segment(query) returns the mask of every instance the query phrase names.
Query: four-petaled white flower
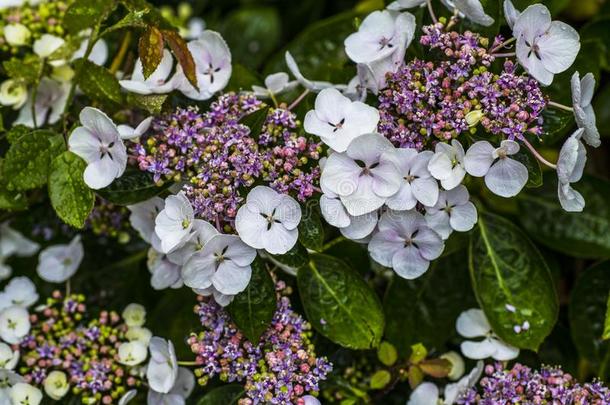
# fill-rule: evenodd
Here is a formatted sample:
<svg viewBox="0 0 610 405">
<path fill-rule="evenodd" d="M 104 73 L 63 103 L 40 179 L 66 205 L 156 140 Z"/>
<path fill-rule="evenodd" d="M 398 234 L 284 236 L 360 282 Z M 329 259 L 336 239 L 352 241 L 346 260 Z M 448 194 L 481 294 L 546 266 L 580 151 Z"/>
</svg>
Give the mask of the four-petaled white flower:
<svg viewBox="0 0 610 405">
<path fill-rule="evenodd" d="M 0 294 L 0 310 L 15 305 L 27 308 L 34 304 L 38 300 L 39 296 L 37 292 L 34 283 L 28 278 L 24 276 L 16 277 L 12 279 Z"/>
<path fill-rule="evenodd" d="M 578 32 L 569 25 L 559 21 L 552 21 L 550 11 L 543 4 L 534 4 L 525 9 L 517 18 L 513 27 L 513 35 L 517 39 L 516 50 L 517 57 L 520 63 L 530 75 L 544 85 L 550 85 L 555 75 L 568 69 L 574 61 L 580 49 L 580 38 Z"/>
<path fill-rule="evenodd" d="M 363 134 L 374 132 L 380 119 L 378 110 L 359 101 L 352 101 L 337 90 L 332 88 L 328 88 L 321 91 L 316 97 L 314 110 L 310 110 L 306 115 L 304 121 L 304 128 L 306 132 L 319 136 L 323 142 L 337 152 L 344 152 L 352 140 Z"/>
<path fill-rule="evenodd" d="M 480 0 L 441 0 L 444 5 L 451 11 L 456 11 L 461 17 L 465 17 L 476 23 L 485 26 L 491 26 L 495 21 L 492 17 L 486 14 Z M 387 9 L 392 10 L 399 11 L 425 5 L 427 0 L 397 0 L 388 5 Z"/>
<path fill-rule="evenodd" d="M 147 346 L 140 341 L 136 340 L 133 341 L 121 343 L 118 349 L 118 359 L 119 363 L 130 366 L 134 366 L 143 363 L 147 356 Z"/>
<path fill-rule="evenodd" d="M 75 128 L 69 139 L 69 146 L 71 151 L 85 160 L 88 164 L 83 176 L 85 182 L 91 189 L 100 189 L 106 187 L 123 174 L 126 168 L 127 160 L 127 153 L 117 128 L 113 121 L 104 113 L 98 109 L 91 107 L 84 107 L 79 116 L 82 126 Z"/>
<path fill-rule="evenodd" d="M 22 307 L 16 305 L 3 309 L 0 313 L 0 338 L 7 343 L 11 344 L 11 345 L 20 343 L 21 339 L 29 333 L 31 325 L 30 323 L 28 311 Z"/>
<path fill-rule="evenodd" d="M 128 125 L 122 124 L 117 126 L 117 129 L 122 140 L 131 140 L 139 137 L 146 133 L 147 130 L 149 129 L 154 117 L 150 116 L 142 121 L 134 128 Z"/>
<path fill-rule="evenodd" d="M 140 304 L 135 303 L 131 303 L 125 307 L 122 313 L 122 317 L 128 327 L 141 326 L 145 323 L 146 317 L 146 311 L 145 307 Z"/>
<path fill-rule="evenodd" d="M 184 405 L 186 400 L 192 392 L 195 386 L 195 378 L 192 372 L 188 369 L 183 367 L 179 367 L 177 377 L 173 387 L 167 394 L 160 393 L 150 389 L 147 396 L 147 405 Z"/>
<path fill-rule="evenodd" d="M 464 166 L 464 149 L 459 141 L 453 139 L 450 145 L 446 143 L 440 142 L 436 144 L 434 156 L 430 160 L 428 164 L 428 169 L 434 178 L 440 181 L 442 186 L 446 190 L 450 190 L 458 186 L 462 181 L 466 173 Z"/>
<path fill-rule="evenodd" d="M 147 265 L 148 269 L 151 274 L 151 286 L 156 290 L 160 290 L 168 288 L 180 288 L 183 284 L 181 276 L 180 266 L 170 261 L 165 254 L 158 251 L 153 247 L 148 250 Z"/>
<path fill-rule="evenodd" d="M 465 170 L 471 175 L 477 177 L 484 177 L 486 186 L 495 194 L 504 197 L 512 197 L 518 194 L 528 181 L 528 171 L 525 165 L 520 162 L 509 157 L 518 153 L 520 148 L 517 142 L 509 140 L 502 140 L 500 147 L 496 148 L 486 141 L 478 141 L 471 146 L 464 157 Z"/>
<path fill-rule="evenodd" d="M 155 196 L 148 200 L 142 202 L 127 206 L 131 213 L 129 218 L 131 226 L 135 229 L 144 241 L 152 244 L 155 249 L 160 250 L 160 241 L 155 233 L 155 219 L 165 206 L 165 202 L 162 198 Z M 156 238 L 158 243 L 153 244 L 152 241 Z"/>
<path fill-rule="evenodd" d="M 47 375 L 43 382 L 43 387 L 46 394 L 53 400 L 58 401 L 66 395 L 70 389 L 70 385 L 68 381 L 67 375 L 63 371 L 54 370 Z"/>
<path fill-rule="evenodd" d="M 191 236 L 194 220 L 194 212 L 191 204 L 183 191 L 175 195 L 171 195 L 166 198 L 164 208 L 158 215 L 155 220 L 155 232 L 161 241 L 162 252 L 168 253 L 184 244 Z"/>
<path fill-rule="evenodd" d="M 4 26 L 3 28 L 4 34 L 4 38 L 7 43 L 12 46 L 19 46 L 26 45 L 29 41 L 31 37 L 31 32 L 25 25 L 18 23 L 12 23 Z"/>
<path fill-rule="evenodd" d="M 358 216 L 352 216 L 346 210 L 338 196 L 331 192 L 326 191 L 320 198 L 320 209 L 323 216 L 327 223 L 338 228 L 342 235 L 349 239 L 357 241 L 367 238 L 372 233 L 376 226 L 378 221 L 378 214 L 376 210 L 372 212 Z"/>
<path fill-rule="evenodd" d="M 262 87 L 257 85 L 253 85 L 252 89 L 255 95 L 259 98 L 265 98 L 274 97 L 274 96 L 293 89 L 297 86 L 298 82 L 296 81 L 290 81 L 287 73 L 283 72 L 278 72 L 267 76 L 264 81 L 265 87 Z"/>
<path fill-rule="evenodd" d="M 423 215 L 414 210 L 408 211 L 396 211 L 388 210 L 382 216 L 378 224 L 378 232 L 374 234 L 368 246 L 369 253 L 374 260 L 383 266 L 390 267 L 400 276 L 406 279 L 413 279 L 417 278 L 426 272 L 429 266 L 429 262 L 439 257 L 444 249 L 443 239 L 427 225 Z"/>
<path fill-rule="evenodd" d="M 385 152 L 392 152 L 394 148 L 390 141 L 381 135 L 374 133 L 359 136 L 351 142 L 345 153 L 334 153 L 329 156 L 321 175 L 321 183 L 325 189 L 339 196 L 348 213 L 354 216 L 359 216 L 373 211 L 381 207 L 389 197 L 393 195 L 399 190 L 401 183 L 401 177 L 395 165 L 390 160 Z"/>
<path fill-rule="evenodd" d="M 32 385 L 25 383 L 17 383 L 11 388 L 10 392 L 10 396 L 13 404 L 28 405 L 36 405 L 40 404 L 43 398 L 43 395 L 40 389 L 37 388 Z"/>
<path fill-rule="evenodd" d="M 447 239 L 453 230 L 460 232 L 465 232 L 471 230 L 477 221 L 477 210 L 473 203 L 469 201 L 469 194 L 467 188 L 460 184 L 458 187 L 447 191 L 441 191 L 438 200 L 437 204 L 432 207 L 426 207 L 425 219 L 429 226 L 440 235 L 443 239 Z"/>
<path fill-rule="evenodd" d="M 557 163 L 558 187 L 558 196 L 560 203 L 564 210 L 571 212 L 579 212 L 584 209 L 585 203 L 583 196 L 577 191 L 571 187 L 571 183 L 575 183 L 581 179 L 586 161 L 586 149 L 580 139 L 585 129 L 581 128 L 577 130 L 566 140 L 561 149 Z"/>
<path fill-rule="evenodd" d="M 475 368 L 468 374 L 455 383 L 447 384 L 444 389 L 444 394 L 441 400 L 439 388 L 434 383 L 428 382 L 424 382 L 417 386 L 410 396 L 407 405 L 436 405 L 440 404 L 447 405 L 452 405 L 464 394 L 475 385 L 483 373 L 484 365 L 483 361 L 478 361 Z"/>
<path fill-rule="evenodd" d="M 57 51 L 65 44 L 65 40 L 63 38 L 49 34 L 44 34 L 33 43 L 33 50 L 40 58 L 45 59 L 50 57 Z M 53 66 L 60 66 L 65 64 L 67 62 L 64 60 L 50 60 L 49 64 Z"/>
<path fill-rule="evenodd" d="M 351 34 L 345 40 L 345 52 L 351 60 L 357 63 L 368 63 L 384 59 L 390 56 L 395 52 L 400 52 L 408 46 L 413 38 L 416 25 L 415 17 L 409 13 L 399 13 L 385 10 L 383 11 L 375 11 L 368 15 L 362 22 L 357 32 Z"/>
<path fill-rule="evenodd" d="M 206 100 L 211 98 L 213 94 L 223 89 L 228 83 L 232 73 L 231 56 L 230 49 L 220 34 L 214 31 L 206 30 L 201 35 L 199 39 L 189 42 L 187 46 L 194 58 L 196 69 L 196 74 L 198 90 L 189 82 L 180 66 L 178 66 L 176 74 L 174 78 L 176 82 L 176 87 L 186 96 L 195 100 Z"/>
<path fill-rule="evenodd" d="M 183 265 L 194 254 L 202 249 L 211 238 L 219 234 L 216 228 L 209 223 L 203 220 L 195 219 L 193 225 L 191 236 L 182 246 L 167 254 L 167 256 L 170 261 L 179 265 Z"/>
<path fill-rule="evenodd" d="M 272 254 L 283 254 L 289 251 L 296 243 L 298 236 L 298 231 L 297 227 L 301 219 L 301 208 L 297 201 L 288 195 L 279 193 L 269 187 L 263 186 L 257 186 L 248 193 L 245 204 L 238 210 L 235 221 L 235 227 L 238 234 L 244 243 L 256 249 L 263 249 Z"/>
<path fill-rule="evenodd" d="M 483 311 L 477 308 L 472 308 L 461 313 L 456 322 L 456 329 L 459 334 L 466 338 L 474 338 L 483 337 L 484 339 L 480 341 L 465 341 L 461 343 L 461 350 L 463 355 L 469 358 L 477 360 L 490 357 L 499 361 L 505 361 L 513 359 L 517 357 L 519 353 L 519 349 L 505 343 L 498 336 L 494 334 L 490 325 Z"/>
<path fill-rule="evenodd" d="M 437 203 L 439 195 L 439 189 L 437 180 L 432 177 L 427 167 L 434 154 L 430 151 L 417 152 L 417 150 L 410 148 L 400 148 L 388 154 L 388 159 L 393 162 L 402 178 L 401 186 L 397 193 L 387 199 L 386 204 L 390 209 L 397 210 L 409 210 L 415 207 L 418 202 L 426 206 L 433 206 Z"/>
<path fill-rule="evenodd" d="M 164 49 L 162 58 L 158 66 L 148 78 L 144 78 L 143 67 L 140 58 L 136 61 L 133 72 L 129 80 L 119 80 L 120 86 L 129 91 L 138 94 L 146 95 L 153 94 L 162 94 L 171 92 L 175 87 L 175 83 L 174 79 L 168 80 L 173 67 L 173 58 L 168 50 Z"/>
<path fill-rule="evenodd" d="M 31 91 L 26 102 L 21 109 L 17 118 L 13 125 L 21 124 L 30 127 L 42 127 L 45 123 L 54 124 L 60 119 L 69 96 L 69 91 L 71 84 L 68 82 L 61 82 L 43 77 L 39 84 L 35 95 L 34 108 L 32 106 L 34 92 Z"/>
<path fill-rule="evenodd" d="M 149 346 L 150 358 L 146 371 L 147 382 L 150 388 L 160 393 L 168 394 L 173 387 L 178 375 L 178 367 L 177 360 L 173 344 L 170 340 L 166 340 L 156 336 L 151 338 Z"/>
<path fill-rule="evenodd" d="M 247 286 L 251 277 L 251 264 L 256 256 L 256 250 L 248 246 L 237 235 L 218 234 L 210 239 L 200 251 L 192 255 L 182 268 L 182 275 L 185 285 L 195 289 L 206 289 L 212 287 L 223 295 L 234 295 L 244 290 Z"/>
<path fill-rule="evenodd" d="M 313 81 L 308 79 L 304 77 L 299 68 L 293 56 L 287 51 L 285 54 L 285 58 L 286 64 L 289 70 L 295 78 L 300 85 L 309 90 L 313 92 L 318 92 L 326 88 L 336 88 L 342 90 L 347 87 L 344 85 L 336 85 L 332 83 L 324 81 Z"/>
<path fill-rule="evenodd" d="M 18 361 L 21 353 L 17 350 L 13 350 L 7 343 L 0 342 L 0 369 L 12 370 L 16 365 Z"/>
<path fill-rule="evenodd" d="M 586 143 L 593 147 L 597 147 L 601 144 L 599 131 L 596 126 L 596 117 L 591 102 L 594 94 L 595 86 L 595 79 L 592 73 L 587 73 L 581 80 L 579 72 L 575 72 L 571 79 L 572 100 L 575 120 L 579 128 L 584 129 L 582 137 Z"/>
<path fill-rule="evenodd" d="M 19 232 L 14 230 L 10 227 L 8 222 L 5 222 L 0 225 L 0 279 L 8 278 L 12 272 L 12 269 L 3 261 L 13 255 L 21 257 L 28 257 L 36 253 L 40 247 L 38 244 L 26 238 Z"/>
<path fill-rule="evenodd" d="M 38 275 L 44 280 L 48 282 L 59 283 L 63 283 L 73 276 L 79 267 L 84 255 L 84 250 L 80 239 L 80 235 L 76 235 L 69 244 L 64 244 L 49 246 L 40 252 L 37 270 Z"/>
</svg>

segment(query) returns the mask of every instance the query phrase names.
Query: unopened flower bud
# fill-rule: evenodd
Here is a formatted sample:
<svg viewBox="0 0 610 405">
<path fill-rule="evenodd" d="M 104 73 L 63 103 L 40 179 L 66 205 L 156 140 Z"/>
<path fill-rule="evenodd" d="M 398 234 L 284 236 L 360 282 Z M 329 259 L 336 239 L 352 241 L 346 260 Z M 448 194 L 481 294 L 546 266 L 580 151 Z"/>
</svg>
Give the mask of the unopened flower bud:
<svg viewBox="0 0 610 405">
<path fill-rule="evenodd" d="M 470 112 L 465 116 L 466 121 L 469 126 L 469 127 L 473 127 L 477 125 L 483 117 L 483 112 L 479 110 L 474 110 Z"/>
<path fill-rule="evenodd" d="M 50 397 L 55 400 L 59 400 L 66 395 L 70 388 L 67 378 L 66 374 L 60 371 L 52 371 L 45 379 L 43 382 L 44 392 Z"/>
</svg>

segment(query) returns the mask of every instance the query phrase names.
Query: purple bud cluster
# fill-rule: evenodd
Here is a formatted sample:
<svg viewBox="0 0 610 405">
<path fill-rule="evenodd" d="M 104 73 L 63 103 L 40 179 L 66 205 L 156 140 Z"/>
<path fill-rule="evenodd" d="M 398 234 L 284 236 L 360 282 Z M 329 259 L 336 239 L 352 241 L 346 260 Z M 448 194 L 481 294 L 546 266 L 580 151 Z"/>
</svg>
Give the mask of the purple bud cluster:
<svg viewBox="0 0 610 405">
<path fill-rule="evenodd" d="M 221 96 L 211 106 L 209 111 L 202 114 L 196 108 L 178 109 L 174 113 L 155 119 L 151 130 L 132 149 L 139 169 L 153 173 L 154 180 L 159 183 L 166 181 L 186 182 L 183 188 L 193 207 L 197 216 L 230 231 L 238 209 L 250 187 L 257 181 L 265 181 L 278 192 L 294 194 L 301 202 L 312 196 L 317 187 L 320 172 L 316 165 L 321 146 L 298 134 L 298 129 L 301 124 L 293 113 L 285 109 L 269 109 L 260 134 L 253 136 L 249 127 L 240 123 L 240 119 L 266 106 L 252 95 L 228 93 Z"/>
<path fill-rule="evenodd" d="M 507 404 L 606 404 L 610 403 L 610 389 L 599 382 L 580 384 L 569 374 L 564 372 L 559 368 L 548 367 L 544 366 L 538 371 L 518 363 L 506 371 L 500 362 L 495 365 L 487 365 L 485 369 L 485 375 L 479 382 L 479 387 L 472 388 L 458 400 L 458 404 L 480 404 L 484 405 Z"/>
<path fill-rule="evenodd" d="M 525 74 L 519 75 L 515 73 L 515 64 L 508 60 L 504 65 L 504 70 L 498 75 L 488 71 L 495 58 L 493 52 L 487 49 L 489 40 L 471 32 L 460 33 L 452 31 L 446 32 L 442 23 L 423 27 L 424 34 L 419 41 L 430 49 L 440 51 L 440 62 L 424 61 L 415 59 L 387 76 L 387 87 L 379 93 L 380 122 L 377 129 L 397 146 L 422 149 L 440 141 L 446 142 L 463 134 L 476 131 L 476 126 L 480 123 L 487 132 L 504 135 L 510 139 L 521 138 L 525 133 L 542 134 L 542 112 L 547 102 L 536 81 Z M 469 122 L 466 115 L 475 111 L 481 112 L 481 118 Z M 497 37 L 492 46 L 497 46 L 501 39 Z"/>
<path fill-rule="evenodd" d="M 246 398 L 239 401 L 241 405 L 270 403 L 275 404 L 295 403 L 305 395 L 318 393 L 319 389 L 319 382 L 325 379 L 333 366 L 324 358 L 316 357 L 311 339 L 311 325 L 298 314 L 292 310 L 289 298 L 283 295 L 278 301 L 278 306 L 270 326 L 257 343 L 249 342 L 231 321 L 226 311 L 212 300 L 199 297 L 200 302 L 195 309 L 200 318 L 204 330 L 197 334 L 192 334 L 188 341 L 192 351 L 196 354 L 198 367 L 195 371 L 199 384 L 204 385 L 212 378 L 217 376 L 223 381 L 245 383 Z M 278 289 L 285 288 L 279 284 Z"/>
<path fill-rule="evenodd" d="M 18 370 L 28 383 L 41 385 L 48 374 L 56 369 L 66 373 L 73 395 L 80 395 L 83 403 L 115 404 L 128 390 L 142 386 L 142 381 L 138 376 L 131 373 L 128 368 L 117 361 L 118 346 L 125 341 L 126 325 L 122 323 L 121 317 L 115 312 L 102 311 L 97 319 L 85 323 L 86 309 L 84 296 L 74 294 L 64 298 L 59 291 L 55 291 L 47 301 L 46 305 L 41 311 L 30 316 L 32 325 L 30 333 L 20 344 L 21 357 Z"/>
<path fill-rule="evenodd" d="M 95 235 L 115 239 L 122 243 L 127 243 L 130 239 L 131 226 L 129 220 L 129 210 L 124 206 L 118 206 L 102 198 L 98 198 L 92 211 L 86 221 L 85 228 L 91 230 Z"/>
</svg>

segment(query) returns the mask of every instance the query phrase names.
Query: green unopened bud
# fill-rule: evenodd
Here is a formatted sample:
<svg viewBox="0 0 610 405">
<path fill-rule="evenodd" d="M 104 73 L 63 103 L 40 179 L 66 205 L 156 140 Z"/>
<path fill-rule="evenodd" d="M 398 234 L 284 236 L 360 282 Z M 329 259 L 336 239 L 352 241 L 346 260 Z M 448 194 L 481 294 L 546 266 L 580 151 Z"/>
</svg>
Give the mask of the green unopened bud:
<svg viewBox="0 0 610 405">
<path fill-rule="evenodd" d="M 474 110 L 470 112 L 465 116 L 466 121 L 469 126 L 469 127 L 473 127 L 477 125 L 480 121 L 484 115 L 482 111 L 478 110 Z"/>
</svg>

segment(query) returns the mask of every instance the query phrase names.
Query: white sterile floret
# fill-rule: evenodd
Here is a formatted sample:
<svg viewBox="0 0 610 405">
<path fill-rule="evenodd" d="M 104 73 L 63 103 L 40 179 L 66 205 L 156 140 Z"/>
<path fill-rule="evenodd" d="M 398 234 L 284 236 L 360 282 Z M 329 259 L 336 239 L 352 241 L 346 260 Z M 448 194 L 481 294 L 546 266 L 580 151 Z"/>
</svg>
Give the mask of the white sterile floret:
<svg viewBox="0 0 610 405">
<path fill-rule="evenodd" d="M 433 178 L 428 169 L 429 160 L 435 155 L 430 151 L 417 152 L 417 150 L 409 148 L 400 148 L 388 154 L 388 158 L 396 167 L 402 179 L 399 191 L 387 199 L 386 205 L 393 210 L 409 210 L 415 207 L 418 202 L 426 206 L 433 206 L 437 203 L 439 195 L 439 189 L 437 180 Z"/>
<path fill-rule="evenodd" d="M 20 109 L 26 102 L 28 97 L 27 87 L 23 82 L 12 79 L 8 79 L 3 82 L 0 86 L 0 104 L 4 106 L 9 106 L 16 110 Z"/>
<path fill-rule="evenodd" d="M 588 73 L 581 79 L 578 71 L 573 74 L 571 80 L 572 100 L 575 120 L 579 128 L 584 129 L 582 137 L 586 143 L 593 147 L 597 147 L 601 145 L 600 135 L 596 125 L 596 116 L 591 103 L 594 94 L 595 86 L 595 79 L 592 73 Z"/>
<path fill-rule="evenodd" d="M 0 342 L 0 369 L 12 370 L 16 366 L 20 356 L 20 352 L 17 350 L 13 350 L 7 343 Z"/>
<path fill-rule="evenodd" d="M 49 58 L 52 54 L 60 49 L 65 43 L 65 39 L 49 34 L 44 34 L 33 43 L 33 52 L 43 59 Z M 64 64 L 67 62 L 64 60 L 52 60 L 48 63 L 54 66 L 59 66 Z"/>
<path fill-rule="evenodd" d="M 465 170 L 471 175 L 477 177 L 484 177 L 486 186 L 495 194 L 504 197 L 512 197 L 518 194 L 526 184 L 528 179 L 528 171 L 525 165 L 518 161 L 509 157 L 518 153 L 520 148 L 517 142 L 509 140 L 502 140 L 500 147 L 496 148 L 486 141 L 478 141 L 471 146 L 464 157 Z"/>
<path fill-rule="evenodd" d="M 232 73 L 231 54 L 229 47 L 220 34 L 214 31 L 206 30 L 201 35 L 199 39 L 191 41 L 187 44 L 189 51 L 192 53 L 195 64 L 198 90 L 189 82 L 180 66 L 178 66 L 176 74 L 173 79 L 176 84 L 176 88 L 182 92 L 185 96 L 195 100 L 206 100 L 210 98 L 217 92 L 221 91 L 228 83 Z"/>
<path fill-rule="evenodd" d="M 91 189 L 100 189 L 109 185 L 125 172 L 127 161 L 127 155 L 126 148 L 122 141 L 118 130 L 115 124 L 104 112 L 92 107 L 85 107 L 79 114 L 81 126 L 76 128 L 69 137 L 69 149 L 86 161 L 88 165 L 83 174 L 84 181 Z"/>
<path fill-rule="evenodd" d="M 234 295 L 244 290 L 247 286 L 251 277 L 251 264 L 256 256 L 256 250 L 247 245 L 236 235 L 218 234 L 208 241 L 202 250 L 192 255 L 182 268 L 182 275 L 185 285 L 195 289 L 206 289 L 212 287 L 223 295 Z"/>
<path fill-rule="evenodd" d="M 288 73 L 282 72 L 278 72 L 267 76 L 264 81 L 265 87 L 255 85 L 251 86 L 254 93 L 258 98 L 263 98 L 274 97 L 274 96 L 293 89 L 298 85 L 298 81 L 290 81 Z"/>
<path fill-rule="evenodd" d="M 211 224 L 203 220 L 195 219 L 193 225 L 191 236 L 182 246 L 169 253 L 167 256 L 168 260 L 179 265 L 183 265 L 194 254 L 202 249 L 211 238 L 219 234 L 218 230 Z"/>
<path fill-rule="evenodd" d="M 12 46 L 20 46 L 28 44 L 31 37 L 31 32 L 25 25 L 17 23 L 8 24 L 3 27 L 4 34 L 4 38 L 7 43 Z"/>
<path fill-rule="evenodd" d="M 89 55 L 88 60 L 100 66 L 104 65 L 108 58 L 108 46 L 106 42 L 102 39 L 98 39 L 93 46 Z M 74 52 L 71 59 L 73 60 L 84 57 L 90 39 L 91 39 L 89 30 L 81 31 L 80 35 L 88 37 L 84 39 L 81 42 L 79 49 Z"/>
<path fill-rule="evenodd" d="M 39 250 L 40 246 L 38 243 L 30 240 L 17 231 L 9 227 L 9 222 L 5 222 L 0 225 L 0 256 L 5 257 L 15 255 L 21 257 L 28 257 L 33 255 Z"/>
<path fill-rule="evenodd" d="M 36 290 L 34 283 L 28 278 L 24 276 L 12 278 L 11 280 L 0 294 L 0 310 L 15 305 L 27 308 L 34 304 L 38 300 L 39 296 Z"/>
<path fill-rule="evenodd" d="M 583 196 L 577 191 L 571 187 L 571 183 L 577 182 L 581 179 L 586 161 L 586 151 L 585 147 L 580 139 L 584 131 L 582 128 L 575 131 L 564 143 L 560 151 L 557 163 L 558 189 L 558 195 L 559 201 L 563 209 L 570 212 L 579 212 L 584 209 L 585 203 Z"/>
<path fill-rule="evenodd" d="M 78 268 L 84 256 L 84 249 L 80 239 L 80 235 L 76 235 L 69 244 L 54 245 L 48 247 L 41 251 L 37 268 L 37 272 L 40 277 L 47 282 L 62 283 L 66 281 L 74 275 Z"/>
<path fill-rule="evenodd" d="M 413 39 L 416 24 L 415 17 L 409 13 L 399 13 L 385 10 L 383 11 L 375 11 L 370 14 L 364 19 L 356 32 L 348 36 L 345 40 L 345 50 L 349 58 L 356 63 L 368 63 L 383 59 L 390 56 L 395 52 L 407 47 Z"/>
<path fill-rule="evenodd" d="M 359 216 L 373 211 L 379 208 L 393 195 L 398 191 L 401 185 L 401 176 L 396 167 L 385 152 L 392 152 L 394 147 L 389 140 L 379 134 L 373 133 L 359 136 L 352 141 L 344 153 L 334 153 L 329 156 L 321 175 L 321 183 L 324 188 L 339 196 L 348 213 L 353 216 Z"/>
<path fill-rule="evenodd" d="M 424 382 L 417 386 L 410 396 L 407 405 L 449 405 L 453 404 L 472 387 L 476 384 L 483 372 L 484 364 L 482 361 L 478 361 L 474 369 L 468 374 L 455 383 L 445 385 L 443 398 L 440 397 L 440 390 L 435 384 L 428 382 Z"/>
<path fill-rule="evenodd" d="M 25 383 L 18 383 L 13 385 L 10 391 L 10 396 L 13 404 L 26 405 L 37 405 L 41 403 L 43 396 L 41 390 L 29 384 Z"/>
<path fill-rule="evenodd" d="M 464 150 L 460 142 L 454 139 L 450 144 L 440 142 L 436 144 L 434 156 L 430 160 L 428 164 L 428 169 L 433 177 L 440 181 L 442 186 L 445 190 L 449 190 L 458 186 L 462 181 L 466 173 L 464 166 Z"/>
<path fill-rule="evenodd" d="M 191 370 L 184 367 L 179 367 L 178 371 L 178 375 L 172 389 L 166 394 L 154 391 L 153 389 L 149 390 L 147 398 L 147 405 L 184 405 L 186 401 L 185 401 L 191 394 L 195 386 L 195 377 Z"/>
<path fill-rule="evenodd" d="M 173 67 L 173 58 L 170 52 L 164 48 L 162 59 L 157 67 L 148 78 L 144 77 L 142 61 L 139 58 L 136 62 L 130 79 L 119 81 L 120 86 L 129 91 L 134 93 L 143 95 L 168 93 L 175 89 L 175 85 L 174 80 L 168 80 Z"/>
<path fill-rule="evenodd" d="M 53 400 L 57 401 L 64 397 L 68 392 L 70 388 L 66 374 L 62 371 L 54 370 L 47 375 L 43 382 L 43 387 L 46 394 Z"/>
<path fill-rule="evenodd" d="M 183 285 L 180 266 L 168 260 L 166 255 L 158 251 L 152 246 L 148 251 L 147 265 L 148 269 L 151 274 L 151 278 L 150 282 L 153 289 L 158 290 L 169 288 L 178 288 Z"/>
<path fill-rule="evenodd" d="M 472 308 L 461 313 L 456 322 L 456 329 L 459 334 L 466 338 L 483 338 L 483 340 L 475 341 L 468 340 L 461 343 L 461 350 L 463 355 L 469 358 L 478 360 L 490 357 L 499 361 L 505 361 L 513 359 L 517 357 L 519 353 L 519 349 L 508 344 L 502 341 L 498 336 L 494 334 L 490 325 L 483 311 L 477 308 Z"/>
<path fill-rule="evenodd" d="M 439 257 L 444 249 L 443 239 L 427 225 L 423 215 L 414 210 L 408 211 L 396 211 L 388 210 L 382 216 L 378 224 L 378 232 L 374 234 L 368 246 L 369 253 L 374 260 L 384 266 L 392 268 L 398 275 L 406 279 L 414 279 L 419 277 L 427 271 L 430 261 Z"/>
<path fill-rule="evenodd" d="M 214 288 L 214 285 L 207 288 L 201 289 L 194 288 L 193 291 L 197 294 L 206 297 L 213 297 L 216 303 L 223 307 L 225 307 L 230 304 L 233 300 L 235 295 L 231 295 L 223 294 Z"/>
<path fill-rule="evenodd" d="M 344 89 L 347 87 L 344 85 L 336 85 L 332 83 L 323 81 L 313 81 L 308 79 L 304 77 L 299 68 L 293 56 L 287 51 L 285 54 L 285 58 L 286 64 L 288 68 L 291 73 L 295 78 L 299 84 L 309 91 L 318 92 L 326 88 L 331 88 Z"/>
<path fill-rule="evenodd" d="M 378 221 L 378 215 L 377 211 L 357 216 L 350 215 L 346 210 L 338 196 L 330 192 L 325 192 L 320 198 L 320 207 L 321 213 L 327 223 L 338 228 L 342 235 L 347 238 L 352 240 L 359 241 L 366 238 L 372 233 L 376 226 Z"/>
<path fill-rule="evenodd" d="M 154 117 L 150 116 L 142 121 L 134 128 L 128 125 L 122 124 L 117 126 L 118 131 L 121 139 L 126 140 L 130 140 L 138 138 L 144 134 L 149 129 Z"/>
<path fill-rule="evenodd" d="M 444 5 L 451 11 L 457 11 L 461 17 L 465 17 L 478 24 L 485 26 L 490 26 L 495 22 L 493 18 L 486 14 L 480 0 L 441 0 Z M 397 0 L 388 5 L 387 9 L 399 11 L 425 5 L 427 0 Z"/>
<path fill-rule="evenodd" d="M 168 253 L 184 244 L 191 236 L 194 220 L 194 212 L 191 204 L 183 191 L 175 195 L 171 195 L 166 198 L 164 209 L 158 215 L 155 220 L 155 233 L 160 238 L 162 251 Z"/>
<path fill-rule="evenodd" d="M 359 101 L 352 101 L 335 89 L 329 88 L 321 91 L 316 97 L 314 110 L 310 110 L 306 115 L 304 121 L 304 128 L 306 132 L 319 136 L 323 142 L 337 152 L 344 152 L 352 140 L 363 134 L 374 132 L 380 119 L 378 110 Z"/>
<path fill-rule="evenodd" d="M 122 313 L 122 317 L 128 327 L 141 326 L 145 324 L 146 318 L 146 310 L 144 306 L 140 304 L 135 303 L 131 303 L 125 307 Z"/>
<path fill-rule="evenodd" d="M 469 194 L 467 188 L 460 184 L 458 187 L 447 191 L 441 191 L 436 205 L 430 207 L 426 207 L 425 219 L 429 226 L 439 234 L 443 239 L 447 239 L 454 230 L 460 232 L 466 232 L 473 228 L 477 220 L 477 210 L 473 203 L 469 201 Z"/>
<path fill-rule="evenodd" d="M 155 220 L 158 215 L 163 209 L 165 205 L 165 201 L 161 198 L 156 196 L 148 200 L 142 202 L 127 206 L 131 214 L 129 218 L 131 226 L 138 232 L 140 236 L 145 242 L 152 243 L 152 240 L 156 237 L 155 232 Z"/>
<path fill-rule="evenodd" d="M 552 21 L 548 8 L 541 4 L 534 4 L 525 9 L 517 18 L 513 27 L 513 35 L 517 39 L 516 54 L 519 62 L 531 76 L 544 85 L 550 85 L 555 75 L 568 69 L 574 61 L 580 49 L 580 38 L 578 32 L 569 25 L 559 21 Z"/>
<path fill-rule="evenodd" d="M 263 186 L 257 186 L 248 193 L 245 204 L 240 207 L 235 218 L 235 227 L 241 239 L 248 245 L 256 249 L 263 249 L 272 254 L 284 254 L 294 247 L 298 237 L 298 226 L 301 219 L 301 207 L 295 199 L 285 194 L 279 193 L 269 187 Z"/>
<path fill-rule="evenodd" d="M 140 341 L 136 340 L 133 341 L 121 343 L 118 349 L 118 359 L 119 363 L 129 366 L 134 366 L 143 363 L 147 356 L 147 346 Z"/>
<path fill-rule="evenodd" d="M 126 331 L 125 336 L 129 341 L 139 341 L 148 346 L 151 338 L 152 338 L 152 332 L 147 328 L 138 326 L 128 327 L 127 333 Z"/>
<path fill-rule="evenodd" d="M 20 343 L 21 339 L 29 333 L 31 325 L 30 323 L 29 314 L 27 310 L 19 306 L 12 306 L 2 310 L 0 313 L 0 338 L 7 343 L 12 344 L 16 344 Z"/>
<path fill-rule="evenodd" d="M 503 7 L 503 8 L 505 19 L 510 29 L 511 28 L 512 29 L 515 23 L 520 15 L 520 12 L 516 9 L 511 1 L 512 0 L 504 0 Z"/>
<path fill-rule="evenodd" d="M 54 124 L 60 119 L 69 96 L 71 86 L 70 82 L 60 82 L 43 76 L 36 91 L 30 91 L 27 102 L 22 106 L 16 119 L 13 124 L 16 125 L 21 124 L 30 127 L 40 127 L 46 123 L 50 124 Z M 35 101 L 33 100 L 35 94 Z"/>
<path fill-rule="evenodd" d="M 172 342 L 155 336 L 151 338 L 149 346 L 150 358 L 146 371 L 147 382 L 150 388 L 161 393 L 168 393 L 173 387 L 178 375 L 178 365 L 174 347 Z"/>
</svg>

